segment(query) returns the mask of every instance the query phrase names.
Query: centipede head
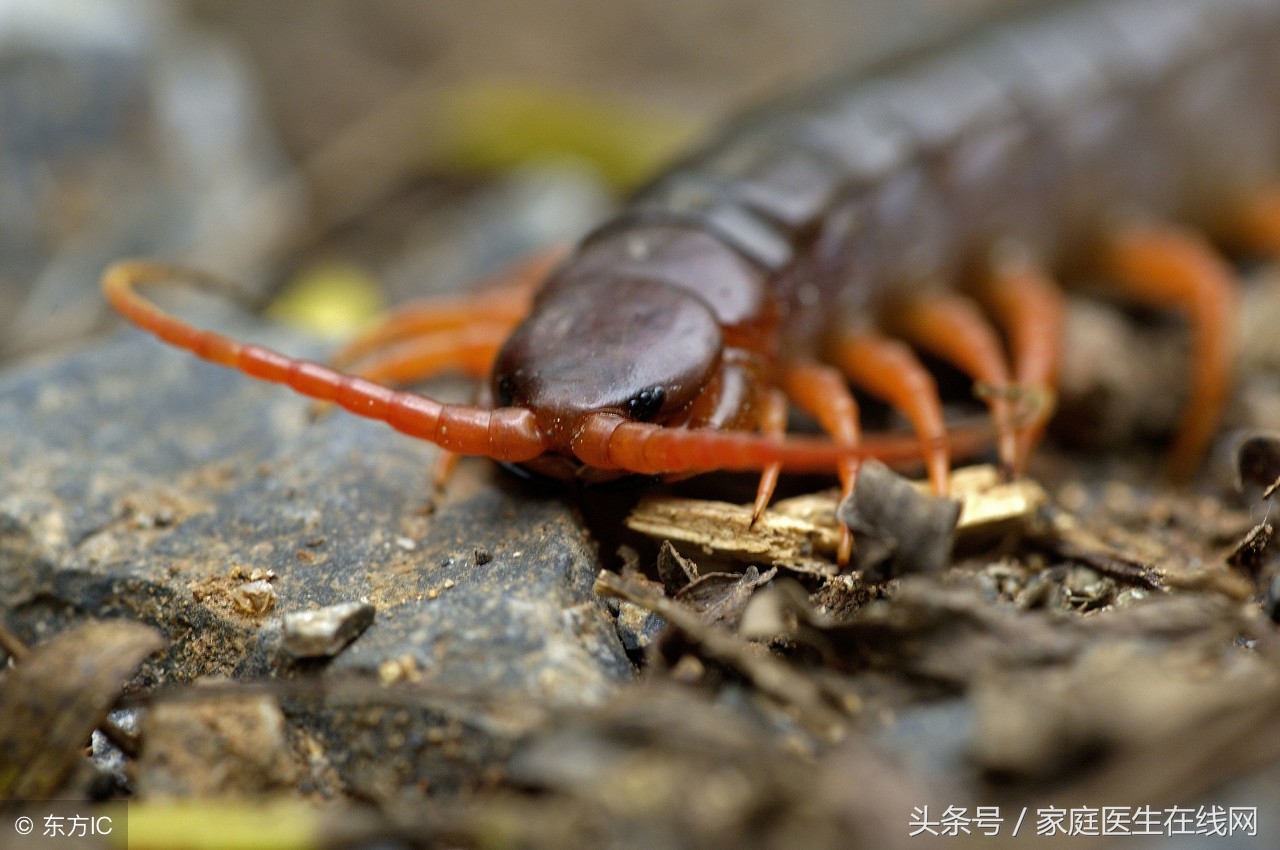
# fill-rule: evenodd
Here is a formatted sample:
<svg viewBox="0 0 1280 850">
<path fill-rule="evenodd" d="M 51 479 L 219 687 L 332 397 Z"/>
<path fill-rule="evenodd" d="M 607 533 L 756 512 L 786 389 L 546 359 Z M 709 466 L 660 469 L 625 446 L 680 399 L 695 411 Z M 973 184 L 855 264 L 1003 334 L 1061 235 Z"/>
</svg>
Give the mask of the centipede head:
<svg viewBox="0 0 1280 850">
<path fill-rule="evenodd" d="M 720 326 L 710 309 L 699 300 L 660 282 L 625 278 L 588 286 L 552 288 L 525 322 L 515 330 L 497 356 L 491 380 L 493 397 L 499 407 L 517 407 L 532 411 L 551 452 L 523 465 L 541 475 L 597 481 L 639 470 L 618 469 L 603 461 L 603 447 L 587 448 L 588 458 L 579 454 L 587 421 L 602 414 L 624 421 L 670 428 L 704 425 L 710 394 L 719 395 L 723 341 Z"/>
</svg>

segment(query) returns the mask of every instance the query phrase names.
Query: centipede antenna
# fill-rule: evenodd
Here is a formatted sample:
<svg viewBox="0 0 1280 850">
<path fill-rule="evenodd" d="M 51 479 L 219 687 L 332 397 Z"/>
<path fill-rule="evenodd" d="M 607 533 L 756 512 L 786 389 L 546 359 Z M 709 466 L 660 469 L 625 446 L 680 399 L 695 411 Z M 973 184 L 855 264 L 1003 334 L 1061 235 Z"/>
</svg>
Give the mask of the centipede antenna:
<svg viewBox="0 0 1280 850">
<path fill-rule="evenodd" d="M 213 276 L 176 266 L 136 260 L 116 263 L 105 271 L 102 284 L 106 299 L 130 321 L 167 342 L 217 364 L 236 369 L 266 381 L 283 384 L 308 397 L 333 402 L 358 415 L 382 421 L 407 434 L 428 441 L 456 454 L 483 455 L 498 460 L 518 463 L 536 457 L 546 449 L 533 412 L 516 408 L 485 409 L 468 405 L 446 404 L 412 392 L 404 392 L 316 363 L 293 358 L 259 345 L 241 343 L 218 333 L 199 329 L 169 314 L 137 293 L 138 284 L 186 285 L 221 294 L 228 284 Z"/>
<path fill-rule="evenodd" d="M 783 438 L 745 432 L 670 428 L 648 423 L 631 422 L 617 414 L 597 413 L 587 416 L 574 441 L 573 451 L 581 461 L 598 468 L 620 469 L 639 474 L 720 470 L 755 471 L 776 463 L 793 472 L 831 472 L 844 460 L 874 458 L 894 466 L 920 462 L 936 450 L 945 448 L 958 456 L 974 456 L 991 447 L 996 433 L 990 421 L 954 428 L 935 438 L 925 439 L 910 434 L 865 436 L 855 450 L 828 438 L 790 435 Z"/>
</svg>

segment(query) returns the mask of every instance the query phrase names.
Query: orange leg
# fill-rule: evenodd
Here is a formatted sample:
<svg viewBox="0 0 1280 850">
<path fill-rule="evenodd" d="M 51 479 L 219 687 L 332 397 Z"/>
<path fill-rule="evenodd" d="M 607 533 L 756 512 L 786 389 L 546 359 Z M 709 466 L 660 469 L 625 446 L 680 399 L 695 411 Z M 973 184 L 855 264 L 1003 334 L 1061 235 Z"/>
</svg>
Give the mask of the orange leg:
<svg viewBox="0 0 1280 850">
<path fill-rule="evenodd" d="M 837 370 L 821 364 L 801 361 L 788 364 L 784 374 L 784 385 L 786 393 L 800 408 L 814 417 L 825 431 L 829 433 L 838 446 L 852 451 L 857 449 L 860 440 L 858 407 L 843 377 Z M 859 459 L 851 456 L 843 459 L 838 467 L 842 498 L 847 498 L 853 491 L 856 481 Z M 852 550 L 852 532 L 842 524 L 836 562 L 842 565 L 848 563 Z"/>
<path fill-rule="evenodd" d="M 364 362 L 353 365 L 351 372 L 372 381 L 401 385 L 422 381 L 449 371 L 455 371 L 476 378 L 483 378 L 489 373 L 494 357 L 510 332 L 507 326 L 500 324 L 480 324 L 467 327 L 443 330 L 370 352 Z"/>
<path fill-rule="evenodd" d="M 944 292 L 903 300 L 890 319 L 895 329 L 913 344 L 949 362 L 975 381 L 986 385 L 986 397 L 996 429 L 999 457 L 1006 473 L 1012 473 L 1016 465 L 1017 437 L 1012 419 L 1008 389 L 1010 383 L 1009 366 L 1000 340 L 995 330 L 972 302 L 961 296 Z"/>
<path fill-rule="evenodd" d="M 482 380 L 489 373 L 492 362 L 509 331 L 504 324 L 481 324 L 475 326 L 442 330 L 414 339 L 371 349 L 360 358 L 348 363 L 350 373 L 366 380 L 392 385 L 402 386 L 425 380 L 447 372 L 456 372 Z M 318 415 L 327 411 L 329 402 L 316 402 L 312 412 Z"/>
<path fill-rule="evenodd" d="M 1208 447 L 1229 397 L 1234 354 L 1231 336 L 1238 300 L 1230 268 L 1199 234 L 1177 229 L 1128 226 L 1110 235 L 1104 254 L 1104 270 L 1131 295 L 1150 304 L 1175 308 L 1187 314 L 1192 330 L 1192 358 L 1190 400 L 1169 454 L 1172 472 L 1184 477 L 1193 471 Z"/>
<path fill-rule="evenodd" d="M 779 438 L 785 434 L 787 423 L 787 402 L 785 394 L 776 389 L 770 391 L 765 395 L 761 406 L 759 427 L 762 434 Z M 781 463 L 774 463 L 765 467 L 761 474 L 749 529 L 755 526 L 771 499 L 780 476 Z"/>
<path fill-rule="evenodd" d="M 1229 236 L 1239 243 L 1239 247 L 1249 251 L 1272 255 L 1280 255 L 1280 185 L 1271 185 L 1248 198 L 1240 207 Z"/>
<path fill-rule="evenodd" d="M 499 273 L 486 289 L 484 284 L 473 294 L 426 299 L 402 305 L 374 327 L 353 339 L 334 356 L 333 361 L 336 366 L 342 367 L 368 355 L 375 349 L 433 332 L 456 329 L 479 323 L 504 325 L 509 331 L 527 314 L 534 292 L 564 255 L 563 249 L 558 247 L 536 254 Z"/>
<path fill-rule="evenodd" d="M 1003 327 L 1011 349 L 1015 381 L 1019 389 L 1030 396 L 1032 416 L 1018 431 L 1018 442 L 1014 472 L 1020 475 L 1031 452 L 1042 436 L 1052 410 L 1052 394 L 1057 382 L 1062 353 L 1065 323 L 1065 303 L 1060 290 L 1037 263 L 1025 258 L 1009 257 L 996 260 L 983 288 L 982 296 Z"/>
<path fill-rule="evenodd" d="M 945 496 L 949 490 L 949 450 L 945 425 L 935 381 L 911 350 L 903 343 L 869 332 L 844 332 L 834 339 L 831 349 L 832 359 L 855 385 L 884 400 L 903 412 L 911 422 L 922 445 L 930 480 L 936 494 Z"/>
<path fill-rule="evenodd" d="M 479 323 L 502 326 L 508 333 L 529 311 L 529 299 L 525 297 L 486 295 L 411 302 L 395 310 L 375 326 L 354 338 L 335 353 L 331 360 L 335 367 L 344 368 L 384 348 L 431 334 L 446 334 Z"/>
</svg>

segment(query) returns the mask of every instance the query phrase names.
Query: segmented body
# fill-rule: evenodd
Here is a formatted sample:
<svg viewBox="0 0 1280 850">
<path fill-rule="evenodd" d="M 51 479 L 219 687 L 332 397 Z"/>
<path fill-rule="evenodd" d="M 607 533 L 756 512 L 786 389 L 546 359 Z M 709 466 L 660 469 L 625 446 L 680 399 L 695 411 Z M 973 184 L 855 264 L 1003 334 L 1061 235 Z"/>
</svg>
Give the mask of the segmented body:
<svg viewBox="0 0 1280 850">
<path fill-rule="evenodd" d="M 1038 265 L 1071 274 L 1111 250 L 1111 269 L 1136 295 L 1182 307 L 1218 332 L 1230 309 L 1220 269 L 1207 253 L 1182 241 L 1116 240 L 1117 221 L 1175 222 L 1215 234 L 1233 228 L 1241 198 L 1276 182 L 1280 168 L 1280 3 L 1273 0 L 1091 0 L 989 28 L 966 39 L 826 85 L 733 122 L 720 137 L 648 185 L 618 217 L 587 237 L 549 277 L 523 320 L 493 356 L 490 390 L 497 412 L 439 403 L 188 328 L 135 298 L 132 282 L 161 276 L 132 267 L 108 279 L 108 294 L 133 319 L 203 356 L 351 408 L 459 452 L 486 454 L 554 475 L 683 472 L 716 468 L 819 467 L 864 454 L 896 452 L 859 436 L 852 400 L 824 401 L 826 374 L 811 365 L 826 356 L 832 334 L 883 324 L 908 300 L 915 316 L 934 315 L 921 300 L 975 276 L 999 245 L 1015 245 Z M 817 416 L 835 442 L 747 434 L 777 429 L 777 387 Z M 1214 389 L 1230 351 L 1206 331 L 1196 355 L 1212 361 L 1194 391 L 1220 408 L 1225 390 Z M 897 370 L 897 353 L 880 342 L 844 339 L 844 364 L 857 373 L 856 352 L 869 351 Z M 420 311 L 366 348 L 440 330 Z M 1184 440 L 1189 455 L 1201 450 L 1216 410 Z M 938 337 L 962 311 L 948 301 Z M 910 368 L 893 372 L 893 380 L 919 380 Z"/>
<path fill-rule="evenodd" d="M 854 307 L 916 280 L 952 280 L 997 239 L 1015 237 L 1056 266 L 1090 243 L 1109 223 L 1109 212 L 1125 209 L 1213 229 L 1240 196 L 1275 179 L 1280 158 L 1280 4 L 1270 0 L 1109 0 L 1069 6 L 1029 21 L 1007 24 L 918 60 L 843 79 L 737 122 L 719 139 L 644 190 L 621 219 L 587 242 L 596 251 L 645 222 L 675 220 L 714 235 L 769 276 L 772 290 L 802 306 L 804 296 L 777 283 L 790 279 L 815 283 L 825 308 L 842 299 Z M 715 299 L 718 291 L 702 288 L 700 296 Z"/>
<path fill-rule="evenodd" d="M 596 315 L 617 311 L 619 285 L 637 280 L 657 280 L 709 305 L 729 338 L 763 358 L 811 354 L 830 325 L 871 320 L 906 293 L 952 284 L 1001 240 L 1015 240 L 1052 267 L 1079 265 L 1117 212 L 1217 229 L 1242 195 L 1275 179 L 1280 162 L 1280 4 L 1258 0 L 1111 0 L 1063 8 L 1034 20 L 1007 24 L 918 60 L 838 81 L 738 121 L 718 139 L 640 192 L 621 216 L 591 235 L 552 279 L 534 314 L 558 292 L 573 290 L 582 322 L 571 333 L 589 341 Z M 537 363 L 538 350 L 518 340 L 508 372 Z M 501 400 L 530 406 L 538 393 L 500 393 Z M 597 408 L 627 401 L 620 396 L 592 400 Z M 614 382 L 615 394 L 635 391 L 634 383 Z M 661 358 L 664 352 L 636 348 L 637 356 Z"/>
<path fill-rule="evenodd" d="M 647 225 L 668 221 L 718 238 L 705 254 L 727 251 L 750 262 L 763 286 L 796 313 L 808 306 L 828 315 L 835 304 L 857 309 L 924 281 L 953 281 L 999 239 L 1017 239 L 1055 268 L 1087 250 L 1111 221 L 1111 213 L 1126 211 L 1214 230 L 1242 195 L 1275 179 L 1280 165 L 1280 4 L 1271 0 L 1109 0 L 1061 8 L 1046 16 L 997 28 L 925 58 L 834 82 L 779 106 L 741 119 L 720 138 L 642 191 L 622 217 L 586 241 L 578 263 L 598 252 L 618 257 Z M 686 255 L 676 265 L 656 258 L 636 269 L 686 286 L 719 306 L 731 322 L 751 285 L 709 287 Z"/>
</svg>

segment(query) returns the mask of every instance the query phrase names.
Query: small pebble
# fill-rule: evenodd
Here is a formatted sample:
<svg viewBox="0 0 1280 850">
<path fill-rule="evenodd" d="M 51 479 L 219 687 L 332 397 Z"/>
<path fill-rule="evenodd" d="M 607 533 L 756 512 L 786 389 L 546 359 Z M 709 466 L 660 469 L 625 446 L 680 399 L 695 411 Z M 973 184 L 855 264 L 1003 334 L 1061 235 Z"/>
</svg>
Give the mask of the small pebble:
<svg viewBox="0 0 1280 850">
<path fill-rule="evenodd" d="M 233 590 L 233 600 L 237 607 L 247 614 L 256 615 L 264 614 L 270 611 L 274 605 L 276 597 L 276 592 L 266 580 L 254 580 L 239 586 Z"/>
<path fill-rule="evenodd" d="M 360 602 L 349 602 L 336 604 L 315 610 L 284 615 L 283 642 L 285 651 L 298 658 L 335 656 L 365 630 L 373 622 L 376 610 L 372 604 Z"/>
<path fill-rule="evenodd" d="M 378 665 L 378 675 L 381 682 L 388 685 L 403 681 L 415 681 L 419 679 L 420 675 L 416 659 L 412 655 L 406 654 L 396 658 L 386 659 Z"/>
</svg>

